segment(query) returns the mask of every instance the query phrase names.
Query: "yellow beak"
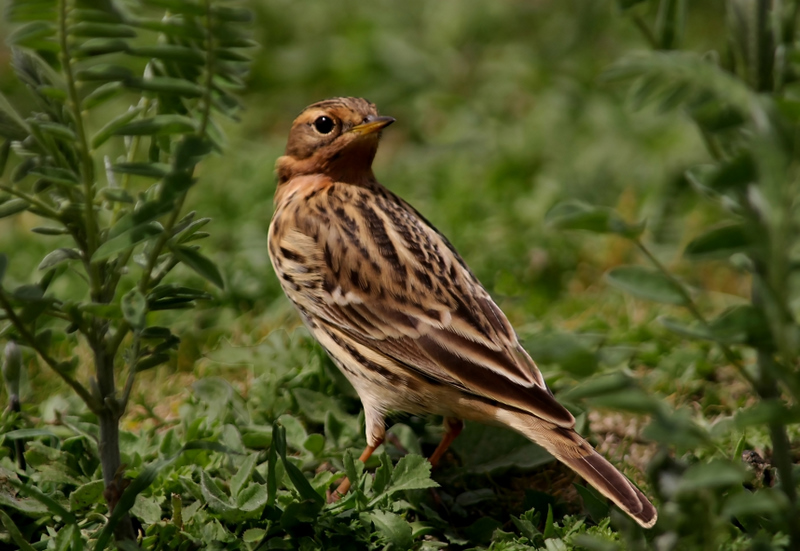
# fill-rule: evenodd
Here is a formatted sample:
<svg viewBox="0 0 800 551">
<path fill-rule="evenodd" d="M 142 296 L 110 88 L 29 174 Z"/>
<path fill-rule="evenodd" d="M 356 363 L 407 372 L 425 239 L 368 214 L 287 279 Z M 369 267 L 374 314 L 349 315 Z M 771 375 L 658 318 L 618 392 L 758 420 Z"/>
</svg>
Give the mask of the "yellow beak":
<svg viewBox="0 0 800 551">
<path fill-rule="evenodd" d="M 393 123 L 396 119 L 386 116 L 381 116 L 375 117 L 371 116 L 366 118 L 365 122 L 350 129 L 349 132 L 359 135 L 365 135 L 380 131 L 385 127 Z"/>
</svg>

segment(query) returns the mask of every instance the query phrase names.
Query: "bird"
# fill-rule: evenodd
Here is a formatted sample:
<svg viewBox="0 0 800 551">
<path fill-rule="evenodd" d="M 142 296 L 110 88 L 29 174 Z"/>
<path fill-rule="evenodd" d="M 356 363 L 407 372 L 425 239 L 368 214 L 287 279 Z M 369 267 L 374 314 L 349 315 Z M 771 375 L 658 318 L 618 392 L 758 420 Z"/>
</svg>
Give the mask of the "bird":
<svg viewBox="0 0 800 551">
<path fill-rule="evenodd" d="M 429 460 L 434 467 L 463 428 L 463 420 L 510 428 L 536 443 L 573 470 L 646 529 L 656 524 L 657 511 L 645 495 L 574 430 L 575 417 L 555 399 L 537 366 L 520 343 L 512 325 L 446 237 L 416 209 L 378 182 L 371 168 L 382 131 L 396 119 L 379 115 L 376 105 L 363 98 L 339 97 L 316 102 L 302 111 L 292 124 L 284 154 L 276 162 L 277 182 L 268 239 L 269 255 L 280 284 L 309 330 L 357 392 L 364 408 L 367 445 L 359 459 L 365 462 L 385 439 L 385 418 L 390 412 L 444 416 L 444 436 Z M 346 494 L 351 484 L 346 478 L 335 491 L 334 498 Z"/>
</svg>

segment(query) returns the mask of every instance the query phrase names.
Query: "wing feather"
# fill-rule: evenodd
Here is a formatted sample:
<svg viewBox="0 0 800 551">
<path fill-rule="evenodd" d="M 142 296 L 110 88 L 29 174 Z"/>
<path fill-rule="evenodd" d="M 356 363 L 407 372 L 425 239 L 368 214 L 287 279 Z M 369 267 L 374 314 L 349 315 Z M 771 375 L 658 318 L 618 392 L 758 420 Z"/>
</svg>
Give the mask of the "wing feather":
<svg viewBox="0 0 800 551">
<path fill-rule="evenodd" d="M 307 287 L 316 283 L 311 292 L 297 293 L 285 284 L 284 289 L 312 315 L 353 341 L 376 351 L 381 355 L 430 379 L 455 386 L 464 392 L 493 400 L 530 413 L 562 427 L 574 427 L 573 416 L 554 399 L 535 364 L 521 346 L 510 323 L 444 237 L 400 198 L 386 199 L 388 191 L 348 190 L 346 197 L 339 197 L 338 184 L 332 184 L 329 192 L 316 194 L 291 214 L 296 218 L 296 229 L 276 238 L 284 258 L 302 258 L 285 262 L 280 269 L 290 272 L 289 278 Z"/>
</svg>

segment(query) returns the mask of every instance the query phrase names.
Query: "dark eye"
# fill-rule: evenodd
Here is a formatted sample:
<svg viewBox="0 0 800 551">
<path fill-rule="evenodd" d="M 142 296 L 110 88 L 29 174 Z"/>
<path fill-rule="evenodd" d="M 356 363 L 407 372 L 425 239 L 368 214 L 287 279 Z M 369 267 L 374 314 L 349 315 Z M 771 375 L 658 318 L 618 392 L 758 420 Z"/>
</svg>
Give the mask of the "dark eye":
<svg viewBox="0 0 800 551">
<path fill-rule="evenodd" d="M 333 129 L 335 125 L 334 121 L 330 118 L 326 116 L 320 116 L 313 123 L 316 130 L 321 134 L 329 134 Z"/>
</svg>

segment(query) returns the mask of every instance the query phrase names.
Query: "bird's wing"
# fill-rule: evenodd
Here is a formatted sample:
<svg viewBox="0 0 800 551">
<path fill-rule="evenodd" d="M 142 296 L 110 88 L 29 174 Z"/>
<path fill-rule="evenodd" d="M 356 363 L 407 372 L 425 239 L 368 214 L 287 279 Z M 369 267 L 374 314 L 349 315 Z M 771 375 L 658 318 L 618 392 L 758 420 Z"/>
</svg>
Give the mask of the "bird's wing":
<svg viewBox="0 0 800 551">
<path fill-rule="evenodd" d="M 382 187 L 372 191 L 338 184 L 304 199 L 297 209 L 288 209 L 279 216 L 291 217 L 293 223 L 284 231 L 271 233 L 270 252 L 287 293 L 306 316 L 336 328 L 337 332 L 429 378 L 530 413 L 563 427 L 573 427 L 574 417 L 554 399 L 534 362 L 521 346 L 511 325 L 447 240 L 418 213 Z M 280 220 L 274 220 L 273 227 L 280 225 Z"/>
</svg>

